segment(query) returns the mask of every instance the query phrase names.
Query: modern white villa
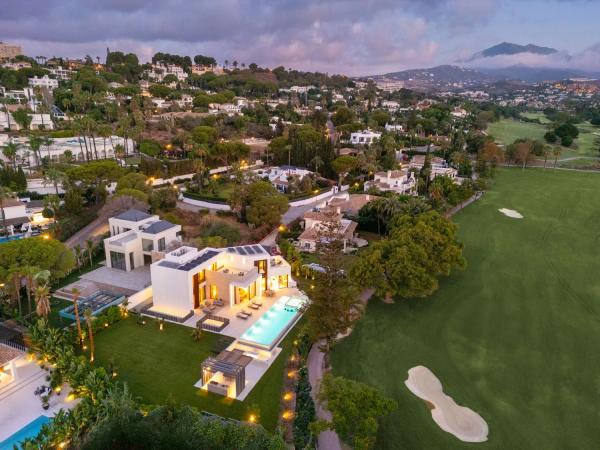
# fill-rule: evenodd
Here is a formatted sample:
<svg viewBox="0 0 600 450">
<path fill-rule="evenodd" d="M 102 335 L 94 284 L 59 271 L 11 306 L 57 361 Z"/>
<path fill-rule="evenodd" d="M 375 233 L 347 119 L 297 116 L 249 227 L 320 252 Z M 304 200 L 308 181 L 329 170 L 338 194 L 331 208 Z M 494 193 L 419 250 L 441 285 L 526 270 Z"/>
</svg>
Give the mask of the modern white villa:
<svg viewBox="0 0 600 450">
<path fill-rule="evenodd" d="M 437 157 L 432 157 L 430 160 L 431 166 L 431 170 L 430 179 L 432 180 L 439 176 L 445 176 L 450 178 L 455 181 L 458 173 L 458 172 L 455 168 L 449 167 L 447 163 L 443 158 Z M 416 155 L 412 157 L 408 168 L 419 170 L 421 170 L 425 162 L 426 155 Z"/>
<path fill-rule="evenodd" d="M 184 246 L 166 254 L 164 259 L 152 264 L 151 273 L 153 292 L 153 305 L 151 310 L 177 318 L 188 318 L 195 310 L 208 308 L 215 302 L 231 308 L 237 305 L 248 304 L 268 291 L 273 293 L 280 289 L 295 286 L 295 282 L 291 278 L 291 267 L 281 256 L 273 256 L 260 244 L 220 249 L 206 248 L 199 250 L 193 247 Z"/>
<path fill-rule="evenodd" d="M 106 267 L 126 271 L 131 271 L 137 267 L 150 265 L 154 261 L 161 259 L 169 248 L 173 248 L 181 242 L 181 226 L 162 220 L 156 215 L 151 215 L 135 209 L 131 209 L 109 219 L 109 228 L 111 236 L 104 240 L 104 244 L 106 259 Z"/>
<path fill-rule="evenodd" d="M 389 171 L 375 173 L 374 180 L 365 182 L 364 185 L 364 191 L 367 191 L 371 188 L 375 188 L 383 192 L 390 191 L 400 194 L 412 195 L 416 194 L 417 184 L 414 174 L 407 170 L 387 170 Z"/>
</svg>

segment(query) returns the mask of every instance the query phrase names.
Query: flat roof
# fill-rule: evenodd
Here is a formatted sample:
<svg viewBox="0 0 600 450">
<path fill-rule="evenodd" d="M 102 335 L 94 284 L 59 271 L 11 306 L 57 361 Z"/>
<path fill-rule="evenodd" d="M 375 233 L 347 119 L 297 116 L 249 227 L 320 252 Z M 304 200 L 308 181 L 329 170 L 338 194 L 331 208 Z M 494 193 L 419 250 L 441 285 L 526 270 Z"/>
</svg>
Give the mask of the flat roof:
<svg viewBox="0 0 600 450">
<path fill-rule="evenodd" d="M 130 209 L 126 211 L 121 213 L 114 218 L 118 219 L 136 222 L 152 217 L 151 215 L 139 210 L 135 209 Z"/>
<path fill-rule="evenodd" d="M 234 253 L 244 256 L 255 256 L 259 255 L 264 256 L 269 254 L 259 243 L 254 245 L 246 245 L 233 247 L 229 247 L 225 250 L 230 254 Z"/>
<path fill-rule="evenodd" d="M 143 232 L 150 234 L 157 234 L 164 231 L 169 229 L 175 227 L 176 225 L 172 223 L 165 220 L 158 220 L 147 227 L 142 229 Z"/>
</svg>

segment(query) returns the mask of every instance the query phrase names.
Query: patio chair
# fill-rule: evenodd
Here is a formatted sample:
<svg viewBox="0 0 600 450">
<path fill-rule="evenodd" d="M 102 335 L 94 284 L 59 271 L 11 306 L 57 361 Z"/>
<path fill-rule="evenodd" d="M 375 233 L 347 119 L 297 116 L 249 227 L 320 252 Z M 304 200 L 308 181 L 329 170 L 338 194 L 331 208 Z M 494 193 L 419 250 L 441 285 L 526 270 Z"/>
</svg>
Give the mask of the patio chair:
<svg viewBox="0 0 600 450">
<path fill-rule="evenodd" d="M 202 310 L 204 313 L 208 315 L 208 314 L 212 314 L 212 310 L 207 307 L 203 307 Z"/>
<path fill-rule="evenodd" d="M 250 315 L 245 314 L 242 312 L 238 312 L 236 315 L 236 317 L 241 318 L 239 319 L 247 320 L 249 316 Z"/>
<path fill-rule="evenodd" d="M 215 300 L 214 301 L 213 303 L 218 306 L 224 306 L 224 303 L 222 299 L 220 298 Z"/>
</svg>

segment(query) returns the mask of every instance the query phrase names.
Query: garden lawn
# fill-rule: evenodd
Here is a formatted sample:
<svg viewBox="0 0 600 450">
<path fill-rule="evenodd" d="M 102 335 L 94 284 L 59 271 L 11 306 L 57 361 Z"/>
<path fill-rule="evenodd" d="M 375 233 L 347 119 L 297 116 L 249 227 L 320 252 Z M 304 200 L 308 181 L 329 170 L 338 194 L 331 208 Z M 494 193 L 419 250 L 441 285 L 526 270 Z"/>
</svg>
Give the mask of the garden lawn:
<svg viewBox="0 0 600 450">
<path fill-rule="evenodd" d="M 332 354 L 334 373 L 370 384 L 398 401 L 398 409 L 383 421 L 376 449 L 598 449 L 600 430 L 598 423 L 598 405 L 600 401 L 600 258 L 597 251 L 600 238 L 600 174 L 569 171 L 501 169 L 498 173 L 494 186 L 479 200 L 454 216 L 469 267 L 443 280 L 437 293 L 427 299 L 399 300 L 390 306 L 372 298 L 366 314 L 352 334 L 335 347 Z M 424 364 L 440 379 L 447 394 L 480 414 L 489 424 L 489 441 L 479 444 L 466 444 L 440 429 L 433 421 L 428 406 L 405 388 L 408 368 Z M 501 208 L 513 209 L 524 215 L 524 219 L 511 219 L 497 211 Z"/>
<path fill-rule="evenodd" d="M 278 421 L 280 398 L 283 382 L 283 371 L 285 363 L 291 352 L 294 330 L 290 332 L 283 342 L 283 350 L 243 403 L 203 391 L 193 386 L 201 377 L 200 364 L 207 357 L 212 355 L 211 350 L 221 335 L 204 332 L 200 342 L 195 342 L 191 336 L 192 328 L 165 322 L 164 331 L 160 331 L 156 321 L 146 317 L 146 325 L 138 325 L 135 318 L 129 318 L 121 321 L 98 333 L 95 338 L 96 352 L 96 364 L 107 367 L 111 361 L 116 365 L 119 380 L 126 382 L 134 396 L 139 397 L 144 404 L 163 404 L 171 396 L 178 404 L 187 404 L 211 413 L 240 420 L 247 420 L 251 413 L 258 415 L 261 423 L 267 430 L 274 432 Z"/>
</svg>

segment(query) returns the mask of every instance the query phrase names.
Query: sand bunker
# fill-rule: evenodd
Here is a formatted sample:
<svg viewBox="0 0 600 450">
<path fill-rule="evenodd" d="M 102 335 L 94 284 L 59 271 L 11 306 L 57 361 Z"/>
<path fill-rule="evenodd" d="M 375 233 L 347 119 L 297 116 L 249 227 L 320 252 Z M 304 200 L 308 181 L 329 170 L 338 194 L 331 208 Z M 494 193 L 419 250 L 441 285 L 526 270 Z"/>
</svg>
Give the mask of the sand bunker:
<svg viewBox="0 0 600 450">
<path fill-rule="evenodd" d="M 498 210 L 500 212 L 508 217 L 520 219 L 524 217 L 518 212 L 514 210 L 503 208 Z"/>
<path fill-rule="evenodd" d="M 483 442 L 487 440 L 488 432 L 488 425 L 482 417 L 471 409 L 457 405 L 452 398 L 444 394 L 441 382 L 429 369 L 423 366 L 415 366 L 408 371 L 409 376 L 405 384 L 411 392 L 428 403 L 430 407 L 433 420 L 445 431 L 452 434 L 463 442 Z"/>
</svg>

